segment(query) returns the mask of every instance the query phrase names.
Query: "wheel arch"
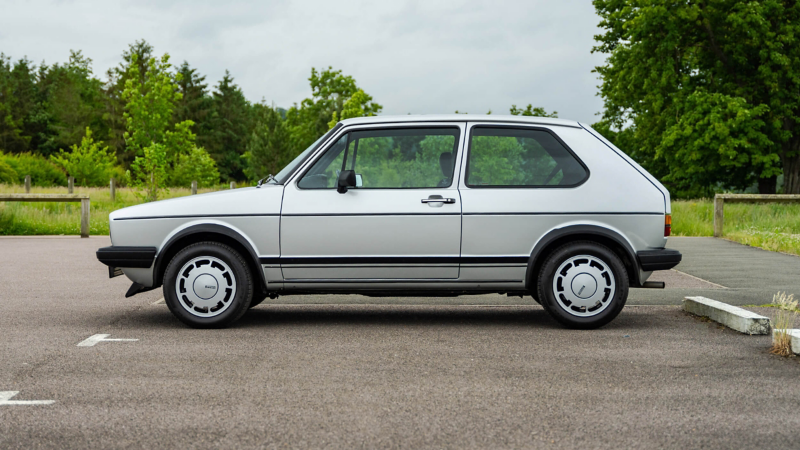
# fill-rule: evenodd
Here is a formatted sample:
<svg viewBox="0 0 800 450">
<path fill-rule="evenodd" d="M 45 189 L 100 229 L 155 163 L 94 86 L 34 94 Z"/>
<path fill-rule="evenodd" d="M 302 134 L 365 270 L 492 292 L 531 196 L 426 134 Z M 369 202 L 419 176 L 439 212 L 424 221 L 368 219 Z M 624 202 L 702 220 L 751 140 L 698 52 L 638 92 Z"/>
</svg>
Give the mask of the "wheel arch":
<svg viewBox="0 0 800 450">
<path fill-rule="evenodd" d="M 550 253 L 557 248 L 569 242 L 581 240 L 593 241 L 608 247 L 620 257 L 627 271 L 632 285 L 636 286 L 640 285 L 638 262 L 636 254 L 631 246 L 621 234 L 613 230 L 595 225 L 572 225 L 551 230 L 540 239 L 534 247 L 528 262 L 526 274 L 526 288 L 529 292 L 535 289 L 536 276 Z"/>
<path fill-rule="evenodd" d="M 252 246 L 245 237 L 233 229 L 217 224 L 196 224 L 188 227 L 174 234 L 162 247 L 158 253 L 154 265 L 154 287 L 162 286 L 166 268 L 170 261 L 179 251 L 187 246 L 198 242 L 209 241 L 219 242 L 228 245 L 242 254 L 254 276 L 254 279 L 263 293 L 267 293 L 267 282 L 258 257 Z"/>
</svg>

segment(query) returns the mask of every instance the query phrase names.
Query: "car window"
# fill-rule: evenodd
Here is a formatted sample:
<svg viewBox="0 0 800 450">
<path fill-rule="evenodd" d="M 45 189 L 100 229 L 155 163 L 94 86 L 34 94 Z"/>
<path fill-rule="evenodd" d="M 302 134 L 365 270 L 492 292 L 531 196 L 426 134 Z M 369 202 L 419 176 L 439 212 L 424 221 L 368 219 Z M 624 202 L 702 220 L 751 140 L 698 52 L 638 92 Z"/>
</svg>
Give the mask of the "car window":
<svg viewBox="0 0 800 450">
<path fill-rule="evenodd" d="M 321 143 L 333 134 L 335 134 L 342 125 L 339 123 L 318 139 L 307 148 L 278 173 L 274 177 L 277 183 L 283 184 L 289 176 L 291 176 L 298 167 L 300 165 L 316 150 Z"/>
<path fill-rule="evenodd" d="M 448 187 L 452 184 L 455 156 L 460 129 L 449 128 L 404 128 L 357 131 L 349 133 L 341 138 L 308 170 L 299 183 L 299 187 L 309 189 L 332 189 L 336 187 L 338 176 L 341 170 L 354 170 L 357 175 L 357 189 L 382 188 L 423 188 Z"/>
<path fill-rule="evenodd" d="M 574 155 L 549 132 L 542 130 L 507 128 L 475 127 L 471 133 L 466 174 L 466 184 L 471 187 L 527 187 L 574 186 L 583 182 L 588 175 L 587 171 Z"/>
</svg>

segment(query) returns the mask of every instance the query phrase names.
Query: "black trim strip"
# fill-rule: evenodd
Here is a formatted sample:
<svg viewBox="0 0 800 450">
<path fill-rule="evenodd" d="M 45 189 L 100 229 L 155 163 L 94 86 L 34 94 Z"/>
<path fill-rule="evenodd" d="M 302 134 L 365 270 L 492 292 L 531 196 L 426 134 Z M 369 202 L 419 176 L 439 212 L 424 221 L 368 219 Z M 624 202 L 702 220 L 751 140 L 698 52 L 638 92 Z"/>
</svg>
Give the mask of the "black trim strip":
<svg viewBox="0 0 800 450">
<path fill-rule="evenodd" d="M 523 283 L 523 280 L 461 280 L 453 278 L 446 278 L 444 279 L 285 279 L 283 283 L 308 284 L 332 284 L 339 283 L 362 284 L 370 284 L 374 283 L 383 284 L 396 284 L 400 283 L 404 284 L 427 283 L 450 283 L 467 284 L 506 283 Z"/>
<path fill-rule="evenodd" d="M 469 256 L 466 257 L 462 256 L 459 261 L 463 264 L 494 263 L 502 264 L 504 263 L 511 264 L 516 263 L 525 264 L 529 261 L 529 256 L 479 256 L 481 257 Z"/>
<path fill-rule="evenodd" d="M 274 216 L 277 217 L 281 215 L 276 213 L 274 214 L 214 214 L 192 215 L 181 215 L 159 216 L 126 217 L 112 219 L 115 220 L 127 220 L 164 219 L 187 218 L 205 218 L 228 217 L 270 217 Z"/>
<path fill-rule="evenodd" d="M 356 265 L 352 265 L 348 264 L 343 266 L 323 264 L 319 265 L 292 265 L 284 267 L 293 269 L 310 268 L 318 269 L 321 268 L 330 269 L 341 268 L 345 269 L 358 268 L 416 268 L 414 269 L 423 268 L 456 268 L 460 265 L 453 263 L 448 263 L 444 264 L 408 264 L 404 265 L 388 264 Z"/>
<path fill-rule="evenodd" d="M 520 268 L 527 267 L 527 263 L 517 264 L 497 264 L 493 265 L 481 264 L 467 264 L 463 263 L 459 266 L 462 268 L 468 269 L 475 268 Z"/>
<path fill-rule="evenodd" d="M 478 264 L 482 263 L 509 264 L 527 264 L 529 256 L 468 256 L 464 257 L 454 256 L 439 257 L 421 256 L 386 257 L 371 257 L 259 257 L 260 264 L 264 265 L 271 264 L 276 264 L 296 266 L 301 265 L 348 265 L 357 264 L 361 265 L 368 264 L 419 264 L 423 265 L 438 264 Z"/>
<path fill-rule="evenodd" d="M 283 214 L 283 217 L 324 217 L 347 216 L 457 216 L 462 214 L 459 212 L 455 212 L 451 213 L 327 213 L 305 214 Z"/>
<path fill-rule="evenodd" d="M 595 215 L 659 215 L 663 216 L 664 212 L 508 212 L 486 213 L 480 213 L 475 212 L 471 213 L 463 213 L 463 215 L 476 216 L 480 215 L 495 216 L 520 215 Z"/>
</svg>

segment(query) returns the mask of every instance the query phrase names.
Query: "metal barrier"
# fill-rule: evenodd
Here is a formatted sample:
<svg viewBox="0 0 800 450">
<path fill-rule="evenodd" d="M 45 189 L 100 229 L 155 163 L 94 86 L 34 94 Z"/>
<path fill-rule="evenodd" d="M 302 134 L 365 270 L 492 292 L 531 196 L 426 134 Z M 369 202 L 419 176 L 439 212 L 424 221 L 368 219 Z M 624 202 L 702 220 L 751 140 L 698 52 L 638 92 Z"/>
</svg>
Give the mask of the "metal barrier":
<svg viewBox="0 0 800 450">
<path fill-rule="evenodd" d="M 81 217 L 80 234 L 82 238 L 89 238 L 90 208 L 90 199 L 88 195 L 74 194 L 0 194 L 0 202 L 81 202 Z"/>
<path fill-rule="evenodd" d="M 724 213 L 724 206 L 725 202 L 732 203 L 736 202 L 741 203 L 765 203 L 788 202 L 800 202 L 800 195 L 790 194 L 716 194 L 714 198 L 714 210 L 713 223 L 714 237 L 723 237 Z"/>
</svg>

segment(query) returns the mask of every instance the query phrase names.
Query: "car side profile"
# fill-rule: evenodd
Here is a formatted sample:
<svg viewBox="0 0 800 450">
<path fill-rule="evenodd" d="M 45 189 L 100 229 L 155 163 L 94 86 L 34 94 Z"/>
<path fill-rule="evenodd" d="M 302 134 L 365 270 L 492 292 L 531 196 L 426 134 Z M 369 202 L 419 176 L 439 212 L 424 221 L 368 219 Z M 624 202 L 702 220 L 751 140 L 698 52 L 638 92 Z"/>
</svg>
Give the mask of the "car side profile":
<svg viewBox="0 0 800 450">
<path fill-rule="evenodd" d="M 445 296 L 490 293 L 533 296 L 560 324 L 576 328 L 595 328 L 614 320 L 626 303 L 629 287 L 664 287 L 647 280 L 653 271 L 670 269 L 681 261 L 681 253 L 665 248 L 671 225 L 669 193 L 662 184 L 592 128 L 575 121 L 535 117 L 442 115 L 436 116 L 365 117 L 341 121 L 277 174 L 260 181 L 258 186 L 154 202 L 113 211 L 109 217 L 112 246 L 97 250 L 98 259 L 109 267 L 110 277 L 125 274 L 133 283 L 125 297 L 163 286 L 165 301 L 176 318 L 193 327 L 224 327 L 267 298 L 299 294 L 349 293 L 376 296 Z"/>
</svg>

